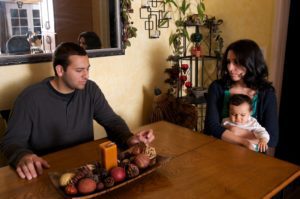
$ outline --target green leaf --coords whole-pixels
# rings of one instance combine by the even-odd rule
[[[206,10],[205,5],[202,1],[200,4],[203,11],[205,11]]]
[[[163,19],[159,21],[158,27],[160,28],[164,26],[168,21],[168,19]]]
[[[167,4],[171,5],[172,3],[177,9],[178,7],[178,6],[174,0],[164,0],[163,4],[164,2],[165,6]]]
[[[199,17],[201,21],[202,22],[203,22],[205,14],[204,15],[205,7],[203,3],[202,1],[201,3],[197,5],[197,12]]]
[[[180,5],[179,9],[184,16],[186,12],[190,6],[190,3],[187,3],[186,0],[183,0],[181,6]]]
[[[183,36],[187,38],[188,40],[189,41],[190,41],[189,34],[186,28],[184,28],[183,31]]]
[[[175,35],[173,34],[171,34],[169,38],[169,45],[171,46],[173,43],[175,39]]]

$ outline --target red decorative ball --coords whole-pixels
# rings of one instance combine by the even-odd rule
[[[120,182],[124,181],[126,177],[126,173],[124,168],[120,167],[115,167],[111,169],[110,174],[112,178],[113,176],[114,181],[116,182]]]
[[[190,81],[186,81],[185,84],[185,85],[187,88],[191,88],[192,87],[192,83]]]
[[[66,186],[65,189],[65,193],[69,195],[74,195],[78,193],[78,191],[76,187],[74,185],[70,184]]]
[[[82,194],[89,194],[96,190],[96,183],[93,179],[89,178],[84,178],[80,180],[77,187],[78,187],[78,191]]]

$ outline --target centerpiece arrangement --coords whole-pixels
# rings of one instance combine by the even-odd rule
[[[114,149],[115,144],[110,141],[102,144],[103,145],[109,146],[106,155],[102,153],[102,159],[93,163],[84,165],[78,168],[59,173],[50,173],[49,175],[52,182],[64,197],[69,198],[92,198],[111,191],[125,185],[142,177],[154,171],[161,166],[165,162],[169,160],[169,158],[157,155],[154,147],[148,146],[142,143],[137,144],[125,151],[117,154],[117,163],[114,163],[114,154],[111,153]]]

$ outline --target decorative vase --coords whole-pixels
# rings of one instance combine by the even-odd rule
[[[199,58],[200,56],[201,58],[201,48],[200,44],[195,44],[191,49],[191,54],[194,56]]]

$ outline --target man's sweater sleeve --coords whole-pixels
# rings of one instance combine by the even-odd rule
[[[9,119],[7,128],[3,138],[0,143],[0,148],[3,153],[7,159],[9,164],[14,167],[18,164],[19,160],[26,154],[34,153],[28,148],[28,140],[30,136],[31,123],[29,113],[29,108],[33,105],[27,104],[28,100],[23,96],[19,96],[17,99]]]
[[[127,144],[127,140],[133,135],[125,122],[120,116],[115,113],[106,100],[104,95],[98,87],[97,87],[95,91],[94,103],[95,109],[94,114],[94,118],[98,123],[104,127],[107,133],[109,139],[117,143],[118,147],[125,149],[128,147]]]

